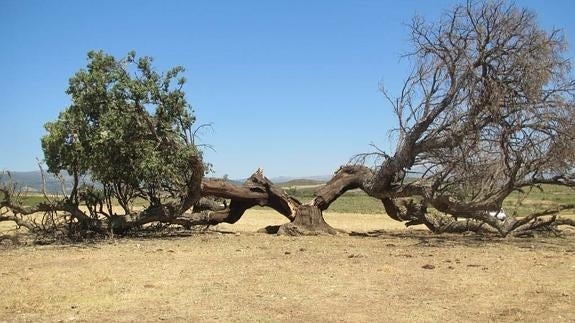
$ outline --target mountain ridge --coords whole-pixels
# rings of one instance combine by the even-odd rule
[[[35,192],[41,192],[43,184],[42,176],[40,171],[5,171],[3,176],[0,177],[0,183],[9,181],[10,179],[18,185],[24,190]],[[330,175],[317,175],[313,176],[304,176],[300,177],[290,176],[281,176],[269,178],[273,183],[283,186],[319,185],[326,183],[331,177]],[[45,183],[47,193],[61,192],[61,182],[51,174],[47,174],[45,177]],[[61,174],[66,184],[66,189],[70,188],[72,177],[66,174]],[[247,179],[230,179],[229,181],[240,186]]]

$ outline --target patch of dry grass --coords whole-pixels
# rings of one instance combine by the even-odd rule
[[[350,231],[385,229],[380,237],[327,236],[294,238],[257,234],[255,230],[266,225],[284,223],[284,218],[270,211],[252,210],[238,223],[232,226],[219,226],[219,230],[237,232],[233,234],[210,233],[164,239],[126,239],[80,245],[9,248],[0,251],[0,321],[111,321],[115,322],[170,321],[404,321],[575,321],[575,236],[572,231],[563,238],[486,240],[478,236],[432,235],[425,231],[411,228],[406,231],[381,215],[327,214],[327,221],[336,227]]]

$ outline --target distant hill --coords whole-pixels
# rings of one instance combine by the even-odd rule
[[[284,187],[304,186],[308,186],[321,185],[326,183],[326,181],[310,179],[295,179],[284,182],[279,183],[277,183]]]
[[[41,175],[40,171],[30,171],[26,172],[10,172],[11,180],[17,184],[23,191],[36,192],[41,192],[43,184]],[[47,193],[57,193],[61,192],[61,184],[59,180],[52,175],[47,174],[45,177],[46,184],[45,185]],[[66,190],[70,190],[72,181],[70,176],[66,175],[63,175]],[[6,173],[0,179],[0,183],[4,183],[9,181],[10,179]]]
[[[10,172],[13,181],[17,183],[23,190],[34,192],[42,192],[42,177],[40,171],[30,171],[28,172]],[[324,176],[314,176],[298,178],[296,177],[281,177],[269,178],[274,183],[284,187],[319,185],[326,183],[332,176],[326,175]],[[48,193],[54,193],[61,192],[61,185],[59,181],[51,175],[47,175],[46,178],[46,189]],[[72,181],[71,177],[67,175],[63,175],[66,185],[66,189],[69,191]],[[246,179],[230,180],[230,182],[237,185],[243,185]],[[6,182],[9,178],[5,175],[0,178],[0,182]]]
[[[314,181],[318,183],[313,184],[309,184],[307,185],[312,185],[325,183],[331,179],[332,175],[320,175],[318,176],[309,176],[293,177],[289,177],[283,176],[270,178],[270,179],[273,183],[285,185],[283,184],[293,181]]]

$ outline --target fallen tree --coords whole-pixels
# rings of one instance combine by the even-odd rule
[[[126,233],[153,223],[175,224],[187,227],[237,222],[250,207],[267,206],[284,215],[290,222],[276,229],[278,233],[291,234],[336,233],[323,219],[322,212],[347,191],[358,188],[380,201],[388,216],[407,225],[423,225],[434,232],[469,232],[524,235],[539,230],[556,230],[559,225],[573,225],[573,219],[559,217],[559,212],[575,208],[570,202],[519,216],[514,212],[502,220],[490,214],[501,210],[504,200],[517,191],[524,199],[535,188],[548,184],[575,188],[575,87],[569,60],[563,57],[567,45],[560,31],[545,32],[538,27],[533,12],[502,2],[468,3],[452,8],[435,24],[416,17],[410,25],[413,69],[397,97],[382,89],[399,124],[395,132],[397,145],[394,152],[377,151],[356,156],[353,163],[340,168],[326,185],[320,187],[310,201],[303,204],[272,183],[258,169],[241,187],[225,181],[204,178],[206,166],[194,142],[192,127],[195,120],[182,90],[185,79],[176,77],[184,69],[177,67],[162,75],[152,70],[150,58],[136,59],[133,52],[121,61],[101,52],[90,52],[88,69],[79,71],[70,81],[71,106],[60,115],[57,121],[46,125],[48,133],[42,140],[48,171],[56,175],[65,170],[73,178],[72,189],[60,199],[51,199],[34,207],[24,207],[14,186],[5,185],[1,188],[0,221],[11,221],[35,231],[58,227],[54,218],[64,217],[68,233]],[[146,201],[142,209],[133,208],[137,199]],[[37,217],[28,217],[39,212],[45,214],[39,226]],[[87,175],[99,185],[81,183]],[[212,197],[227,200],[223,203],[209,202]]]
[[[5,186],[0,189],[4,197],[0,205],[4,211],[0,216],[0,221],[12,221],[34,233],[43,235],[58,232],[68,235],[75,233],[77,238],[82,238],[89,232],[101,234],[124,234],[141,229],[147,224],[158,223],[180,225],[188,229],[194,226],[206,226],[224,223],[236,223],[248,209],[257,206],[269,207],[286,217],[287,223],[281,226],[267,228],[267,232],[290,235],[336,234],[338,231],[327,224],[323,218],[323,212],[339,197],[349,190],[360,189],[375,198],[380,199],[388,216],[409,226],[422,224],[435,233],[455,233],[472,232],[502,235],[526,235],[540,230],[556,232],[559,225],[575,226],[574,219],[557,216],[559,212],[575,208],[573,204],[562,205],[521,217],[509,217],[502,221],[485,213],[478,217],[469,216],[462,220],[440,212],[427,210],[427,205],[423,199],[416,203],[411,197],[427,189],[414,182],[383,195],[371,189],[375,174],[373,170],[364,166],[352,165],[340,168],[328,183],[318,188],[311,200],[304,204],[288,194],[281,188],[275,185],[263,175],[263,171],[259,168],[241,187],[220,179],[203,179],[201,183],[201,198],[187,213],[170,213],[170,208],[148,208],[128,214],[108,216],[103,211],[96,211],[92,208],[81,208],[67,204],[65,199],[40,203],[34,207],[23,206],[21,200],[12,198],[15,191],[8,190]],[[214,202],[213,197],[218,197],[231,201],[228,203]],[[41,220],[32,215],[43,214]]]

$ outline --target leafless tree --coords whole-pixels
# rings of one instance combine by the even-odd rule
[[[413,51],[407,55],[415,65],[397,98],[383,90],[398,120],[398,144],[394,155],[375,154],[383,160],[375,172],[370,194],[382,198],[389,214],[399,219],[425,223],[436,231],[442,228],[425,217],[427,207],[431,206],[442,212],[463,218],[475,219],[474,228],[486,225],[505,235],[521,226],[536,221],[537,215],[518,220],[500,221],[490,216],[487,211],[500,210],[505,198],[513,192],[544,183],[574,186],[574,103],[575,83],[571,77],[570,61],[563,57],[566,47],[566,42],[560,30],[544,31],[538,27],[534,13],[500,1],[487,1],[456,6],[437,23],[429,23],[419,17],[414,18],[410,26]],[[400,213],[394,198],[404,196],[421,196],[419,212]],[[421,174],[416,182],[398,186],[398,177],[407,171],[416,171]],[[462,228],[449,221],[453,230]],[[550,214],[552,209],[537,213]],[[566,205],[559,208],[573,207]]]
[[[423,224],[435,232],[493,232],[501,235],[520,234],[539,229],[553,229],[562,224],[575,225],[573,220],[556,216],[561,211],[575,207],[571,204],[536,211],[526,216],[510,216],[503,220],[490,215],[489,211],[499,211],[505,199],[513,192],[528,193],[535,185],[548,184],[575,187],[575,111],[575,82],[572,78],[570,61],[564,57],[566,42],[560,30],[545,31],[539,28],[534,13],[503,1],[469,2],[450,9],[437,23],[429,23],[420,17],[415,17],[409,26],[413,49],[406,57],[413,62],[413,70],[404,83],[400,93],[396,98],[384,88],[383,92],[397,119],[397,146],[393,154],[378,151],[357,156],[355,165],[343,166],[327,185],[319,189],[310,204],[325,209],[346,190],[358,188],[381,200],[389,216],[408,225]],[[376,168],[363,166],[368,158],[376,158]],[[413,180],[406,181],[407,173],[420,174]]]

